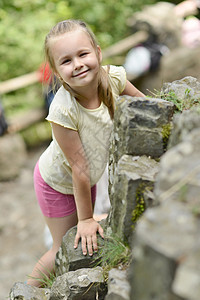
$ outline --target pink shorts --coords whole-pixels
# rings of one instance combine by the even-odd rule
[[[34,170],[34,185],[37,199],[40,206],[42,212],[44,216],[52,218],[63,217],[73,214],[76,210],[76,206],[75,202],[74,195],[70,194],[64,194],[57,191],[52,188],[45,182],[41,176],[39,169],[39,166],[38,161],[37,163]],[[93,204],[95,203],[96,197],[96,185],[94,185],[91,189],[91,195]]]

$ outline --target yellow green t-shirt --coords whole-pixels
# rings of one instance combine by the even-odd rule
[[[110,136],[113,124],[109,114],[108,109],[103,103],[96,109],[87,109],[80,105],[72,95],[61,86],[56,94],[50,106],[49,114],[46,119],[51,123],[52,122],[73,130],[78,131],[89,165],[90,173],[90,182],[92,186],[98,182],[104,171],[107,163],[110,143]],[[46,183],[59,192],[66,194],[73,194],[72,171],[70,166],[63,152],[57,142],[54,136],[52,136],[52,141],[46,150],[44,151],[39,160],[39,169],[42,177]],[[115,100],[123,91],[126,84],[126,74],[124,68],[110,65],[109,74],[108,74],[114,98]],[[82,154],[79,150],[76,154],[78,156]]]

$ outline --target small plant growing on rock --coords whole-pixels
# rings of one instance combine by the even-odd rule
[[[136,196],[136,206],[132,213],[132,222],[134,223],[133,228],[135,227],[135,224],[139,219],[145,210],[146,206],[145,208],[145,203],[144,198],[141,194],[137,193]]]
[[[192,108],[193,107],[200,106],[200,99],[193,96],[191,96],[191,90],[187,88],[185,91],[185,96],[183,99],[178,97],[174,91],[172,90],[166,93],[162,91],[155,90],[154,92],[149,92],[156,98],[160,98],[171,102],[175,105],[176,109],[175,108],[175,113],[182,112],[185,110],[188,110]]]
[[[171,132],[172,128],[172,124],[170,123],[164,125],[162,126],[162,130],[161,134],[162,132],[163,143],[163,147],[166,152],[167,148],[168,142]]]
[[[106,282],[108,278],[108,273],[112,268],[116,268],[125,269],[129,266],[131,259],[131,252],[129,246],[127,245],[122,241],[120,239],[117,235],[113,235],[111,236],[105,237],[105,242],[101,249],[99,251],[98,260],[98,264],[99,266],[100,264],[104,271],[104,277]]]
[[[135,226],[135,225],[140,218],[144,212],[146,208],[145,198],[144,196],[145,192],[154,190],[153,189],[153,186],[150,184],[144,183],[140,183],[142,184],[139,184],[137,189],[136,192],[136,204],[134,210],[133,208],[132,216],[132,220],[133,224],[132,227],[134,230]]]
[[[32,277],[33,276],[29,276],[27,277],[35,280],[39,282],[40,284],[40,288],[51,288],[53,283],[56,278],[55,272],[51,272],[48,270],[46,270],[46,273],[45,273],[38,269],[38,273],[42,276],[40,278]],[[42,267],[44,268],[43,265]]]
[[[200,105],[200,99],[198,99],[194,97],[190,96],[190,90],[188,89],[186,89],[185,92],[186,97],[183,99],[178,98],[174,91],[169,91],[169,92],[165,94],[166,93],[161,93],[161,98],[163,98],[163,99],[174,103],[176,107],[176,112],[182,112],[182,111],[190,109],[195,106]]]

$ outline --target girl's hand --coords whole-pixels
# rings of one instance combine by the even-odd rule
[[[79,221],[77,225],[77,231],[74,243],[74,248],[77,248],[78,246],[79,239],[81,238],[81,240],[83,255],[86,255],[87,253],[87,249],[90,256],[94,255],[93,254],[93,250],[95,252],[97,252],[98,249],[96,232],[100,232],[99,233],[103,239],[104,238],[103,234],[103,230],[99,223],[98,223],[92,218],[88,219],[87,219]]]

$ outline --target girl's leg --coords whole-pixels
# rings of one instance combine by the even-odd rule
[[[48,226],[51,233],[53,239],[53,243],[52,248],[43,255],[37,263],[34,268],[32,272],[29,276],[30,276],[27,283],[30,285],[37,286],[37,287],[41,285],[39,281],[33,278],[35,278],[39,279],[42,278],[42,274],[46,274],[47,275],[53,271],[55,266],[55,257],[61,245],[62,239],[63,237],[69,229],[77,224],[77,216],[76,212],[73,214],[65,217],[59,218],[53,218],[45,217],[45,220]]]

